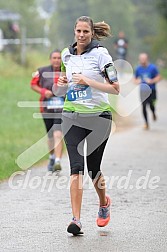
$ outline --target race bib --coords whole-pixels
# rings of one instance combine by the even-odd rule
[[[46,105],[47,109],[62,109],[64,104],[64,98],[62,97],[52,97],[48,99],[47,102],[47,107]]]
[[[147,80],[150,79],[149,73],[146,73],[142,75],[142,81],[146,83],[147,83]]]
[[[90,100],[92,99],[92,95],[91,88],[89,86],[85,85],[81,85],[75,84],[77,85],[73,85],[69,87],[67,94],[67,100],[69,101],[77,101],[75,102],[79,101]]]

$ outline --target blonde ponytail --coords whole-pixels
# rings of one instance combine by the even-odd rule
[[[110,26],[106,23],[104,21],[102,22],[98,22],[93,24],[94,36],[92,37],[98,40],[100,40],[104,38],[104,37],[108,37],[111,36],[110,30]]]

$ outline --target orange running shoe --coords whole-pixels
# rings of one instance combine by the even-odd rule
[[[110,210],[111,200],[109,196],[106,196],[107,201],[107,205],[105,206],[103,206],[99,207],[98,217],[97,218],[96,222],[99,227],[103,227],[107,225],[109,223],[110,219]]]

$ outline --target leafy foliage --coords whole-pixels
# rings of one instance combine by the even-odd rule
[[[26,27],[27,33],[27,37],[43,37],[46,33],[46,29],[48,29],[47,34],[52,43],[50,50],[58,47],[61,49],[74,42],[74,38],[73,29],[75,21],[79,16],[86,15],[90,16],[96,22],[105,20],[111,27],[112,31],[112,37],[103,42],[113,56],[114,52],[113,42],[115,38],[120,30],[124,31],[129,41],[129,61],[137,59],[137,54],[142,51],[146,51],[154,57],[152,58],[162,57],[166,50],[167,46],[165,42],[166,38],[167,22],[167,1],[165,0],[118,0],[107,0],[103,1],[99,0],[86,0],[82,1],[74,0],[26,0],[22,1],[18,0],[10,0],[6,1],[0,1],[0,9],[7,9],[21,13],[22,18],[20,22],[21,27]],[[50,15],[44,19],[39,10],[39,6],[45,7],[45,10],[49,10]],[[0,28],[5,25],[1,23]],[[39,45],[35,47],[41,48]]]
[[[156,3],[158,9],[160,13],[166,20],[167,22],[167,1],[165,0],[157,0]]]

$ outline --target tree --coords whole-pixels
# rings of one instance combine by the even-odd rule
[[[156,0],[156,3],[155,1],[159,14],[160,12],[159,24],[159,28],[157,34],[154,41],[152,45],[153,53],[154,54],[159,55],[157,56],[163,60],[163,65],[167,65],[167,46],[166,42],[167,36],[167,1],[165,0]]]
[[[156,4],[158,9],[160,13],[166,20],[167,22],[167,1],[165,0],[156,0]]]
[[[63,0],[59,0],[57,1],[57,5],[56,14],[53,16],[52,21],[52,28],[51,26],[52,37],[56,42],[57,45],[62,48],[65,46],[67,46],[71,43],[73,43],[74,34],[73,31],[73,27],[76,19],[80,16],[85,15],[89,15],[89,5],[87,0],[82,1],[74,0],[68,0],[68,2]]]
[[[95,22],[104,20],[106,22],[110,25],[112,33],[112,37],[106,40],[101,44],[104,44],[107,48],[113,57],[115,53],[115,50],[113,46],[114,42],[114,40],[118,35],[119,31],[124,31],[127,38],[128,38],[129,42],[129,60],[131,61],[133,57],[134,46],[137,45],[134,43],[136,36],[136,32],[134,28],[133,22],[134,18],[134,7],[130,0],[125,0],[127,1],[121,0],[119,1],[119,5],[117,0],[107,0],[103,1],[99,0],[89,0],[90,6],[90,14],[94,21]]]

